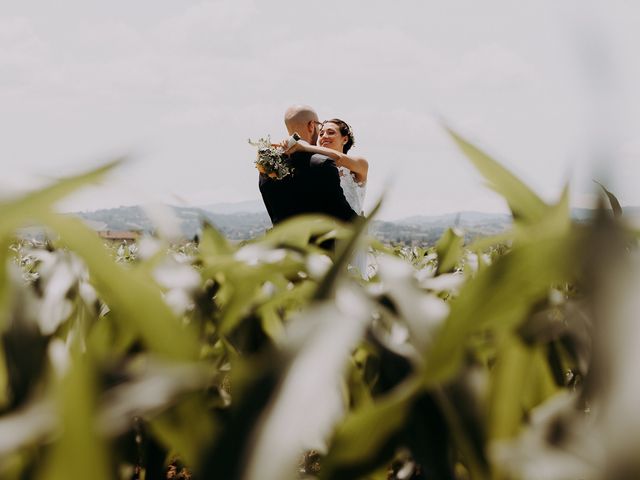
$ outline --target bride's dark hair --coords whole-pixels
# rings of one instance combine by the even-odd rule
[[[343,153],[347,153],[351,147],[355,146],[355,140],[353,132],[351,128],[347,123],[340,119],[334,118],[335,119],[326,120],[322,122],[323,127],[325,123],[332,123],[336,124],[339,128],[340,134],[344,136],[348,136],[348,140],[343,147]]]

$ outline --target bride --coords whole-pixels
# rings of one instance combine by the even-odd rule
[[[299,140],[286,153],[292,153],[299,151],[322,154],[334,160],[340,175],[340,182],[346,199],[353,210],[359,215],[364,215],[363,208],[369,164],[366,159],[359,156],[347,155],[347,153],[355,144],[353,132],[350,126],[342,120],[335,118],[322,122],[318,136],[317,145],[312,145],[303,140]],[[366,279],[369,277],[367,265],[367,257],[366,252],[357,252],[354,261],[354,267],[359,270],[362,277]]]

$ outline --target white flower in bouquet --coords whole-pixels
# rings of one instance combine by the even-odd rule
[[[272,143],[269,135],[265,138],[261,138],[256,141],[249,140],[249,144],[258,148],[257,155],[255,162],[256,167],[260,173],[266,175],[271,178],[279,180],[293,173],[293,167],[288,160],[287,156],[284,154],[285,150],[282,145]],[[289,139],[288,143],[291,147],[300,137],[295,132]]]

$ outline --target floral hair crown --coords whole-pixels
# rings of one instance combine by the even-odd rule
[[[352,129],[350,125],[345,122],[344,123],[347,127],[348,131],[348,135],[350,138],[352,143],[351,147],[355,146],[355,137]]]

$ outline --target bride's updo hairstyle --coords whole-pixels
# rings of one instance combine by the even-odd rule
[[[323,127],[325,123],[332,123],[338,126],[341,136],[347,136],[348,138],[347,142],[343,145],[343,153],[347,153],[351,147],[355,146],[355,140],[353,132],[351,128],[347,123],[340,119],[334,118],[335,119],[326,120],[322,123]]]

